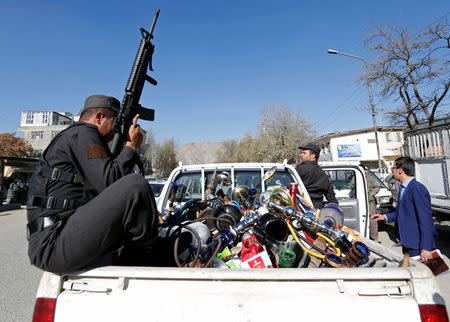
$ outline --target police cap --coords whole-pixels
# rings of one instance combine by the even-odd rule
[[[119,113],[120,107],[120,102],[115,98],[110,96],[100,95],[93,95],[86,98],[84,105],[83,112],[88,109],[93,108],[105,108],[111,110],[117,114]]]
[[[309,150],[314,152],[317,155],[321,154],[320,153],[320,148],[319,146],[312,143],[308,143],[304,145],[299,147],[299,149],[305,150]]]

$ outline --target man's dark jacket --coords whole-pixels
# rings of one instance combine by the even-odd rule
[[[435,238],[437,238],[437,233],[434,225],[431,206],[430,195],[427,189],[424,185],[413,179],[406,187],[398,206],[394,212],[386,214],[387,222],[396,222],[401,243],[404,247],[412,249],[432,251],[435,247]]]
[[[317,209],[323,207],[323,197],[324,195],[329,204],[330,203],[334,203],[338,204],[334,191],[332,184],[328,176],[320,167],[316,161],[309,161],[300,164],[296,166],[296,170],[302,180],[315,208]]]

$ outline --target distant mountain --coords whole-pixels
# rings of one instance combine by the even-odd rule
[[[217,152],[222,148],[222,142],[202,142],[200,143],[187,143],[181,146],[176,150],[177,158],[180,161],[185,165],[192,164],[215,163],[216,159]]]

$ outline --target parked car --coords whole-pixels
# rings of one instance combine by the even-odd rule
[[[156,204],[158,204],[160,196],[165,184],[166,184],[167,180],[156,180],[152,178],[146,178],[153,192],[155,199]]]

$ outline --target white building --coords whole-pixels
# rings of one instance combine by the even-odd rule
[[[22,111],[20,126],[17,130],[24,133],[24,139],[33,146],[34,154],[36,156],[41,154],[55,136],[70,125],[74,123],[74,118],[71,113],[67,112],[41,111]]]
[[[361,129],[344,132],[336,132],[324,135],[316,139],[314,143],[321,147],[320,161],[331,161],[335,163],[349,163],[358,162],[366,166],[370,169],[378,170],[378,159],[374,128]],[[403,146],[404,142],[403,135],[404,127],[381,126],[377,128],[378,130],[378,135],[382,168],[386,171],[391,168],[395,159],[399,157],[403,156]]]

